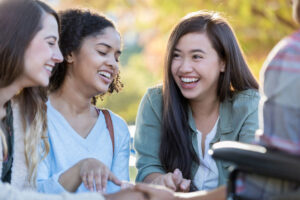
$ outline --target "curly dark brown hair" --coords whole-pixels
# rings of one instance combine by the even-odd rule
[[[115,28],[114,24],[108,19],[100,14],[94,13],[88,10],[71,9],[64,11],[59,13],[59,17],[61,21],[61,27],[60,40],[59,45],[64,58],[72,52],[77,52],[80,50],[83,40],[87,37],[99,34],[101,34],[104,29],[110,27]],[[59,89],[62,85],[65,79],[67,72],[67,62],[65,59],[63,62],[58,64],[58,67],[54,68],[50,80],[49,87],[49,91],[53,92]],[[123,88],[123,84],[120,80],[120,75],[118,74],[109,87],[108,93],[119,92]],[[93,97],[92,103],[95,105],[97,97]],[[102,95],[98,95],[101,97]]]

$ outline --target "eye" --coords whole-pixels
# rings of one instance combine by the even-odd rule
[[[55,42],[53,41],[48,41],[48,45],[51,46],[55,46]]]
[[[200,55],[195,54],[197,55],[193,55],[192,58],[195,59],[202,59],[204,57]]]
[[[99,50],[97,51],[101,56],[105,56],[106,54],[106,52],[100,51]]]
[[[172,55],[173,59],[179,58],[181,56],[177,53],[173,53],[173,57]]]

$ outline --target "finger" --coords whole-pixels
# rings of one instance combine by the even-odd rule
[[[180,185],[180,190],[183,192],[188,192],[190,188],[191,180],[183,179],[183,180]]]
[[[108,180],[112,181],[113,183],[119,186],[121,186],[122,182],[111,172],[109,170],[108,176]]]
[[[93,192],[94,190],[94,177],[93,172],[89,172],[91,173],[88,173],[87,179],[88,185],[89,190]]]
[[[96,189],[97,192],[102,192],[102,185],[101,172],[100,171],[96,173],[94,177]]]
[[[133,189],[135,185],[135,184],[130,182],[124,181],[120,181],[122,182],[121,186],[121,190],[127,189],[130,188],[128,189]]]
[[[85,175],[82,175],[81,180],[82,178],[82,182],[83,182],[85,187],[88,189],[90,189],[88,187],[87,174],[83,174]]]
[[[109,172],[107,169],[106,171],[104,171],[101,175],[102,189],[103,192],[107,191],[106,190],[107,181]]]
[[[176,186],[174,182],[172,177],[172,173],[167,174],[164,178],[164,185],[174,191],[176,191]]]
[[[176,168],[174,171],[173,175],[172,173],[172,177],[174,181],[174,182],[178,188],[183,179],[182,174],[182,172],[178,169]]]

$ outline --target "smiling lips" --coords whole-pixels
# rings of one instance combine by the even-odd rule
[[[98,74],[106,78],[110,79],[112,75],[112,74],[106,71],[99,71]]]
[[[191,77],[180,77],[181,83],[181,87],[185,89],[191,89],[195,87],[196,87],[197,83],[200,79],[199,78]]]
[[[46,65],[45,68],[46,70],[49,74],[50,76],[52,71],[54,67],[55,66],[47,65]]]
[[[98,76],[99,74],[102,79],[106,84],[110,84],[111,83],[112,73],[111,73],[107,71],[101,71],[103,70],[99,71],[98,72]]]

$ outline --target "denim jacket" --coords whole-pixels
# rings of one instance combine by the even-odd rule
[[[137,154],[137,160],[136,165],[138,172],[136,179],[138,182],[143,181],[146,176],[155,172],[165,174],[166,172],[163,168],[159,158],[159,152],[162,123],[162,87],[153,87],[155,88],[150,88],[144,96],[140,104],[137,116],[136,125],[136,130],[134,140],[134,144]],[[220,104],[219,115],[219,121],[216,134],[210,145],[211,146],[215,143],[228,140],[233,141],[237,141],[251,143],[254,139],[255,132],[258,128],[258,105],[260,97],[258,91],[250,89],[236,93],[233,97],[224,101]],[[197,131],[191,109],[189,108],[188,112],[189,123],[193,147],[199,157],[197,135]],[[226,184],[227,180],[229,163],[216,160],[216,162],[219,172],[219,185]],[[192,163],[191,169],[192,177],[194,177],[199,166],[195,163]]]

